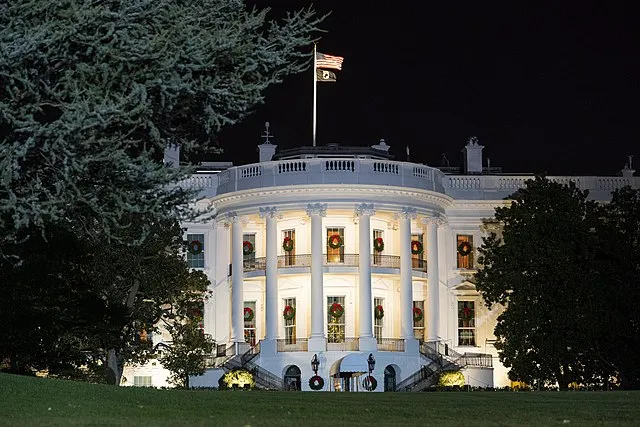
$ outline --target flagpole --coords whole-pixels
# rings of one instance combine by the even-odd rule
[[[317,90],[316,57],[317,59],[316,50],[316,43],[314,43],[313,56],[313,71],[312,69],[313,77],[313,146],[316,147],[316,114],[317,94]]]

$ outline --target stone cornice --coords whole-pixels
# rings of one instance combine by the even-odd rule
[[[443,212],[452,206],[454,202],[450,197],[437,192],[398,187],[391,187],[372,185],[310,185],[304,186],[273,187],[265,189],[255,189],[238,191],[233,193],[228,193],[209,199],[217,212],[224,212],[234,210],[244,214],[258,211],[259,207],[270,206],[277,206],[279,210],[290,208],[304,210],[309,201],[328,203],[328,208],[344,208],[353,210],[358,203],[375,203],[376,210],[392,210],[399,211],[404,207],[410,205],[416,208],[419,214],[436,210]]]

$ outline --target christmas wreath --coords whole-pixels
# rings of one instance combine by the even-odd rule
[[[341,304],[337,303],[333,303],[329,309],[329,313],[333,318],[337,319],[343,316],[344,312],[344,309]]]
[[[188,247],[189,252],[193,255],[197,255],[203,252],[203,243],[197,240],[192,240],[194,241],[189,242]]]
[[[462,308],[462,319],[465,320],[470,320],[472,317],[472,309],[469,307],[466,307]]]
[[[384,316],[384,310],[382,306],[383,305],[377,305],[374,310],[374,314],[376,319],[382,319]]]
[[[343,246],[343,241],[342,237],[338,234],[334,234],[328,237],[328,246],[333,249],[337,249]]]
[[[246,255],[252,254],[254,252],[254,248],[253,244],[249,241],[243,241],[243,254]]]
[[[374,243],[373,246],[375,251],[378,252],[382,252],[384,249],[384,242],[382,238],[381,237],[377,237],[379,238],[374,239]]]
[[[422,254],[423,252],[423,246],[421,242],[417,240],[413,240],[411,243],[411,253],[415,255]]]
[[[245,307],[244,310],[244,321],[250,322],[251,321],[254,319],[254,311],[249,307]]]
[[[295,315],[295,308],[289,305],[286,305],[283,311],[283,318],[286,320],[290,320],[294,319]]]
[[[374,391],[377,387],[377,380],[371,375],[369,375],[364,378],[362,383],[364,388],[368,391]]]
[[[286,237],[283,240],[283,242],[282,246],[284,251],[287,252],[291,252],[294,248],[294,241],[290,237]]]
[[[317,375],[313,375],[309,380],[309,386],[312,390],[317,391],[322,390],[324,386],[324,382],[323,378]]]
[[[422,310],[418,307],[414,307],[413,310],[413,318],[414,322],[420,322],[423,318],[423,314]]]
[[[470,254],[472,251],[472,245],[468,242],[463,242],[458,245],[457,249],[458,253],[462,256],[466,256]]]

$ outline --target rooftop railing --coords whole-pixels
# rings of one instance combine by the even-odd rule
[[[288,254],[286,255],[281,255],[277,257],[277,268],[311,267],[311,254],[302,254],[296,255]],[[335,266],[358,267],[360,258],[358,254],[343,254],[329,255],[323,254],[323,266]],[[372,254],[370,257],[370,265],[374,268],[385,268],[400,269],[400,256],[388,255]],[[266,257],[258,257],[252,258],[244,259],[243,263],[245,272],[254,271],[262,271],[266,270]],[[418,271],[427,272],[427,261],[422,259],[412,259],[412,269]]]

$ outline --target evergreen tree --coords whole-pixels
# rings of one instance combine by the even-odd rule
[[[0,256],[8,243],[18,241],[18,231],[72,218],[91,230],[98,223],[107,238],[118,238],[117,229],[127,227],[126,218],[141,215],[151,222],[189,213],[186,203],[196,194],[173,185],[190,170],[164,167],[158,162],[166,144],[178,144],[184,150],[210,148],[218,131],[243,119],[263,99],[264,89],[291,74],[308,68],[311,36],[320,20],[311,9],[289,14],[279,22],[266,20],[267,10],[247,10],[243,0],[104,0],[9,0],[0,2],[0,198]],[[143,226],[138,236],[126,236],[137,244],[149,229]]]

